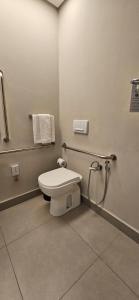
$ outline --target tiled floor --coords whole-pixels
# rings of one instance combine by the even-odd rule
[[[106,221],[89,209],[84,205],[62,217],[58,218],[50,216],[49,211],[49,205],[39,196],[28,201],[4,211],[0,212],[0,300],[78,300],[135,300],[139,299],[139,246]]]

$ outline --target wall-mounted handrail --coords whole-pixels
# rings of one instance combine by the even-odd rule
[[[43,145],[32,147],[20,148],[7,150],[1,151],[0,150],[0,155],[10,154],[20,152],[26,151],[30,151],[42,149],[46,148],[52,145],[55,145],[55,143],[52,143],[50,144],[45,145],[41,146]]]
[[[0,75],[1,89],[2,97],[3,113],[4,118],[5,132],[5,136],[3,140],[5,141],[3,142],[7,142],[5,143],[9,142],[9,135],[8,120],[7,114],[6,103],[5,96],[4,87],[4,83],[3,72],[4,71],[0,70]]]
[[[130,83],[135,85],[139,85],[139,78],[138,78],[131,80],[131,82]]]
[[[88,151],[82,150],[68,146],[66,143],[63,143],[62,146],[64,149],[67,149],[81,153],[86,154],[90,156],[97,157],[102,159],[106,159],[107,161],[107,159],[115,161],[116,159],[117,161],[117,156],[115,154],[107,155],[102,155],[94,153]]]

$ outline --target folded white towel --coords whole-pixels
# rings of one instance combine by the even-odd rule
[[[51,117],[51,129],[52,137],[51,135],[52,141],[52,143],[55,142],[55,120],[53,115],[49,116]]]
[[[48,144],[54,142],[55,142],[55,131],[54,116],[52,116],[48,114],[33,114],[33,129],[34,143],[37,144]]]
[[[49,114],[45,115],[46,114],[41,114],[40,116],[39,114],[39,119],[40,133],[41,143],[44,144],[51,143],[52,141],[52,131],[51,127],[52,129],[51,122],[51,116]]]
[[[0,139],[2,142],[5,137],[5,127],[3,115],[3,109],[2,100],[1,89],[1,85],[0,88]]]
[[[40,130],[39,119],[39,115],[35,114],[33,114],[32,117],[33,131],[34,143],[37,144],[37,143],[41,143]]]

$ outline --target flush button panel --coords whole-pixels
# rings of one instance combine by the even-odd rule
[[[132,86],[131,101],[130,108],[130,112],[139,112],[139,79],[135,79],[131,81]]]
[[[89,121],[87,120],[73,120],[73,129],[74,133],[83,134],[87,135],[89,130]]]

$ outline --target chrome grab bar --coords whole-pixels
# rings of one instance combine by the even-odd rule
[[[115,154],[107,155],[102,155],[94,153],[88,151],[82,150],[68,146],[66,143],[63,143],[62,146],[64,149],[67,149],[81,153],[86,154],[90,156],[96,157],[107,160],[107,159],[109,160],[113,160],[113,161],[117,160],[117,156]]]
[[[0,155],[8,154],[13,153],[21,152],[26,151],[37,150],[41,149],[46,148],[52,145],[55,145],[55,143],[51,143],[51,144],[40,146],[33,147],[21,148],[8,150],[0,151]]]
[[[130,84],[131,83],[132,84],[139,85],[139,78],[138,78],[131,80]]]
[[[9,142],[9,135],[8,120],[7,116],[6,103],[5,97],[4,86],[3,72],[4,71],[0,70],[0,75],[1,89],[2,97],[3,113],[4,118],[5,132],[5,136],[3,140],[5,141],[3,142],[7,142],[5,143]]]

